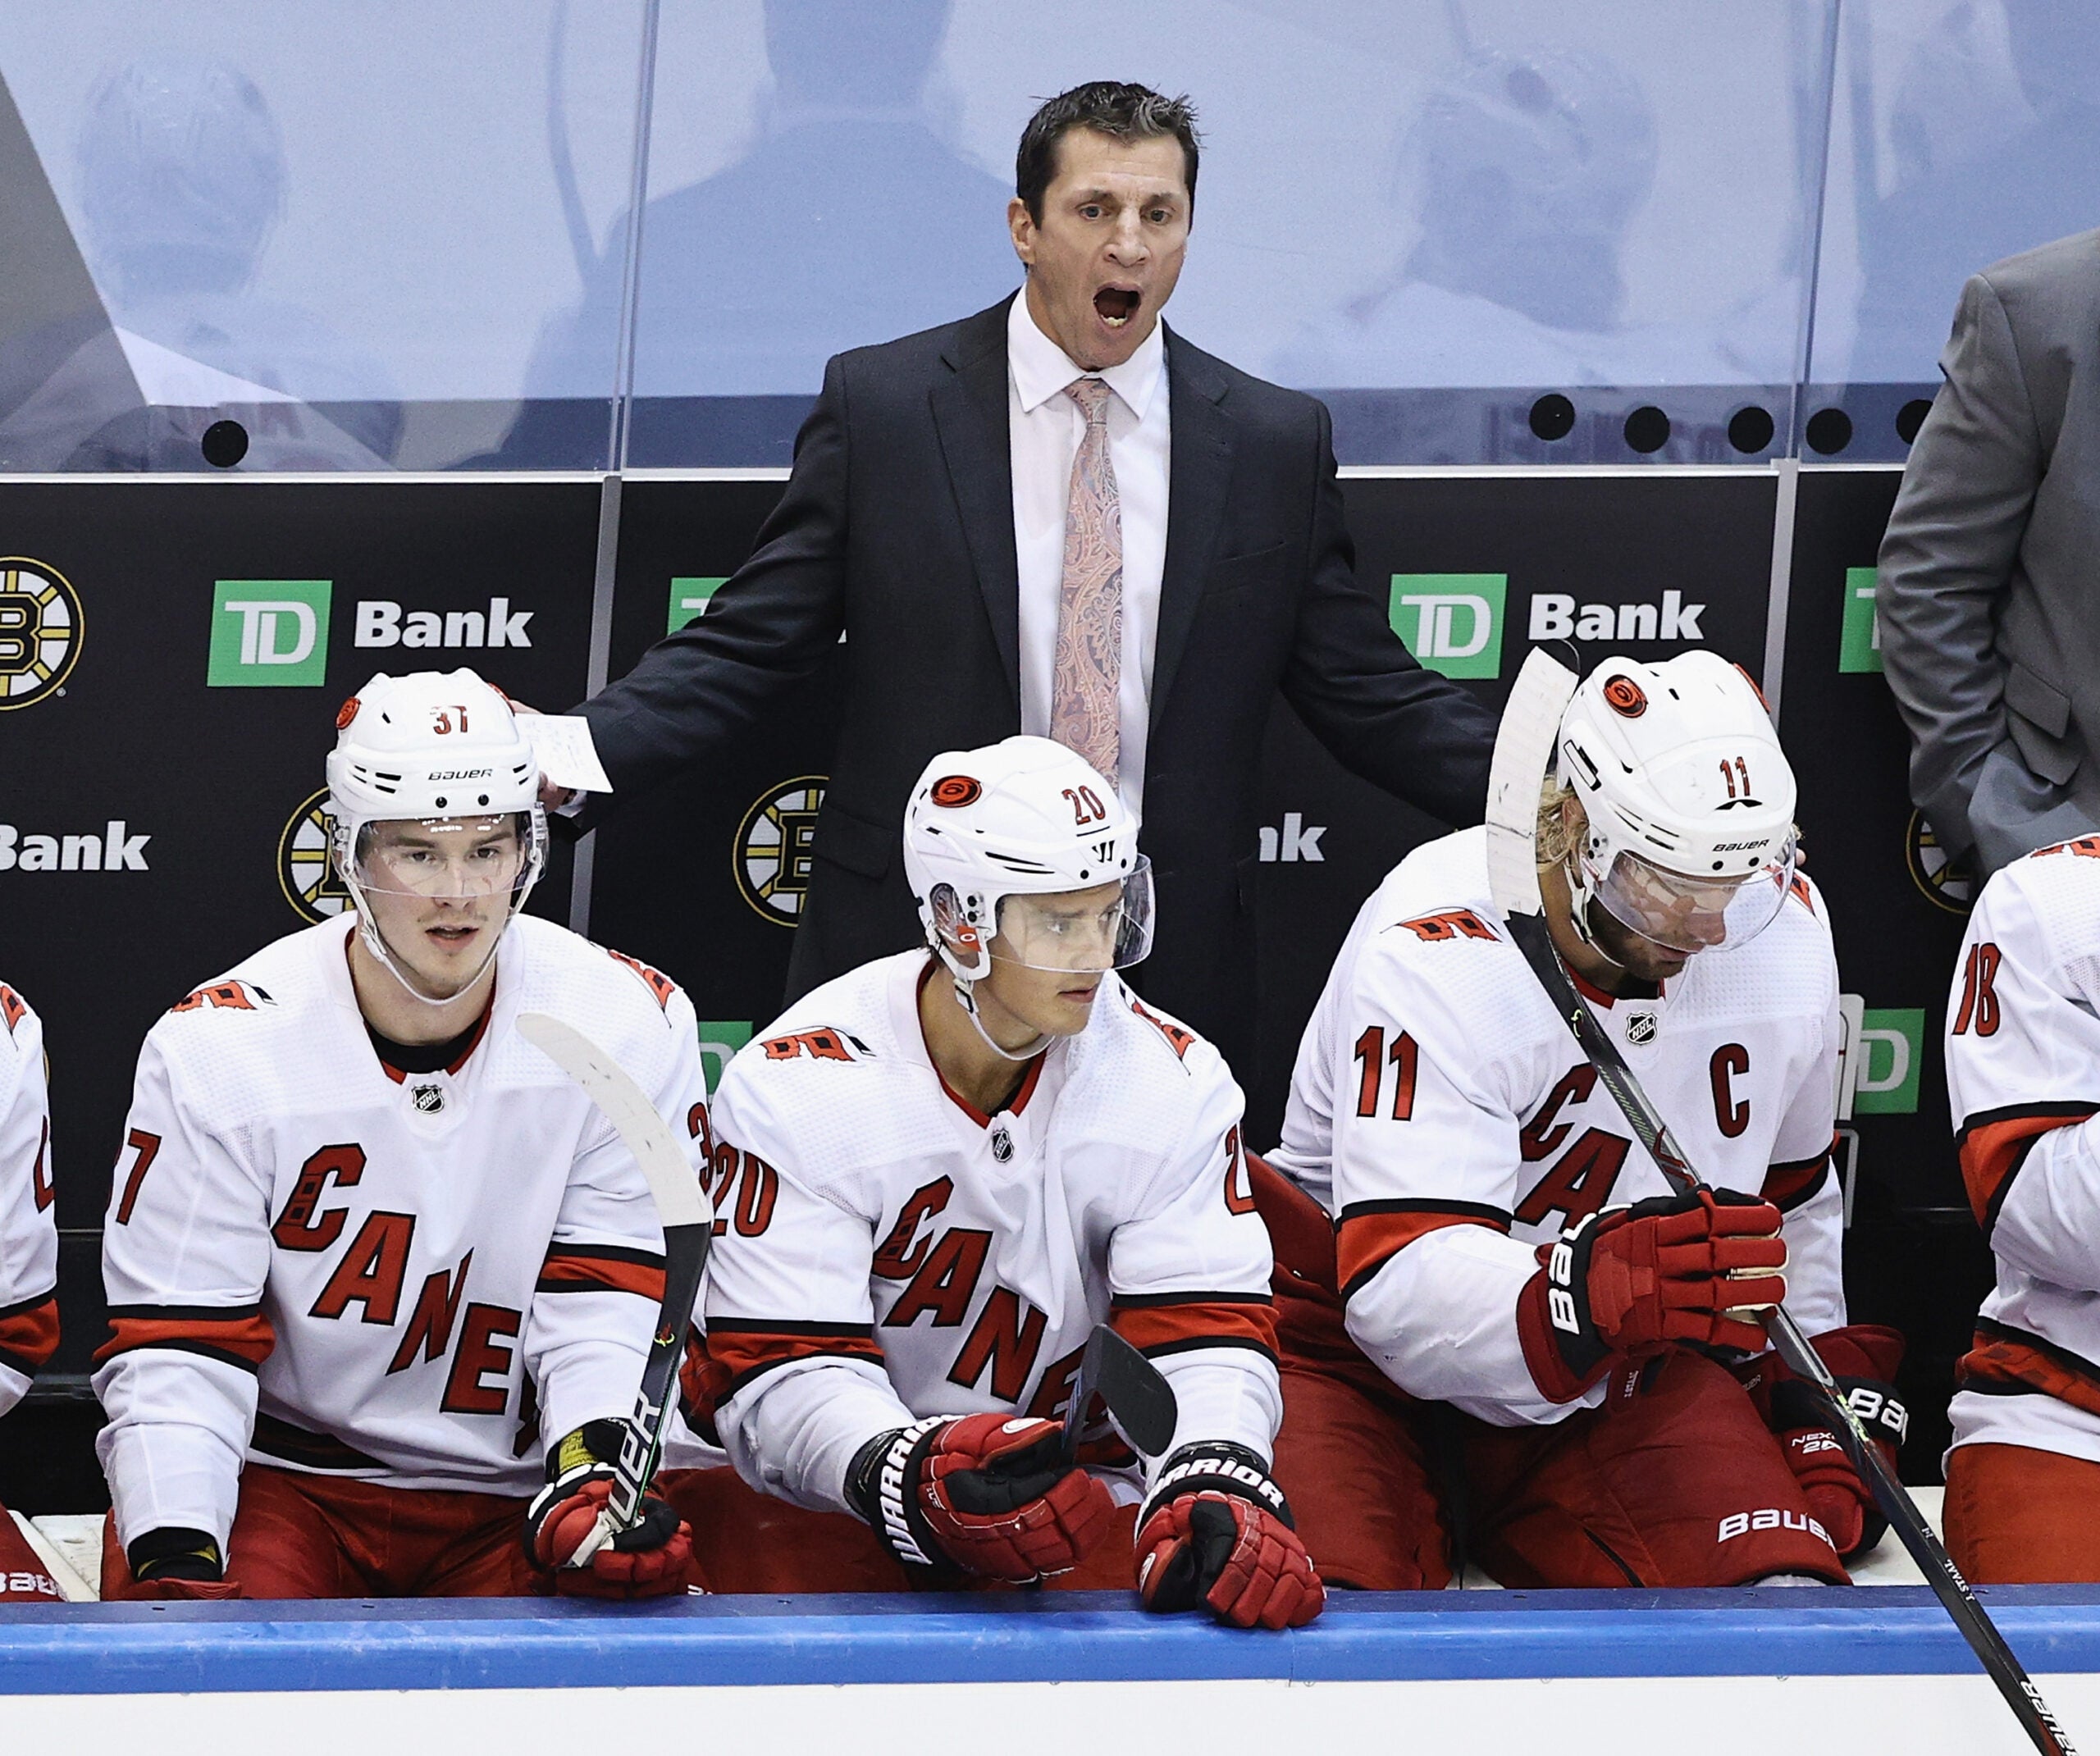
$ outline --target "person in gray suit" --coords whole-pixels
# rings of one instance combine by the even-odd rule
[[[1942,846],[1982,878],[2028,851],[2100,827],[2100,616],[2095,616],[2092,575],[2100,555],[2100,230],[2079,233],[2002,261],[1967,281],[1941,363],[1945,381],[1915,440],[1880,550],[1877,602],[1884,670],[1911,736],[1911,792]]]

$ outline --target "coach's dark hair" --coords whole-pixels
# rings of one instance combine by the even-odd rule
[[[1025,128],[1016,154],[1016,190],[1037,224],[1041,224],[1043,197],[1057,170],[1058,143],[1071,130],[1084,127],[1121,140],[1171,137],[1180,141],[1187,185],[1192,207],[1198,166],[1199,140],[1193,105],[1186,95],[1170,98],[1140,84],[1098,80],[1069,89],[1041,105]]]

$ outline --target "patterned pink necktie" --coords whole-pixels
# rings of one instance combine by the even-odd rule
[[[1084,757],[1112,785],[1118,780],[1120,680],[1122,632],[1122,548],[1119,494],[1107,443],[1107,409],[1112,390],[1098,377],[1081,377],[1065,390],[1087,417],[1084,435],[1075,459],[1068,499],[1051,705],[1050,737]]]

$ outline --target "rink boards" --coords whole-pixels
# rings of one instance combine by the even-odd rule
[[[89,1739],[149,1738],[156,1750],[371,1752],[376,1738],[555,1740],[643,1734],[701,1749],[801,1749],[994,1738],[1003,1752],[1098,1745],[1230,1752],[1345,1739],[1350,1748],[1509,1749],[1550,1740],[1556,1751],[1697,1749],[1767,1756],[1777,1742],[1981,1755],[2025,1744],[1945,1615],[1922,1588],[1853,1590],[1346,1594],[1311,1629],[1281,1634],[1226,1631],[1190,1617],[1148,1617],[1112,1594],[984,1598],[704,1599],[627,1607],[565,1602],[422,1602],[405,1613],[372,1604],[59,1605],[0,1611],[0,1718],[15,1749],[89,1748]],[[2075,1737],[2100,1735],[2100,1592],[2089,1587],[1994,1589],[1986,1602]]]

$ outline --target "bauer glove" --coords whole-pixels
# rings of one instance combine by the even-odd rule
[[[1324,1589],[1297,1535],[1285,1498],[1256,1453],[1235,1444],[1197,1444],[1184,1447],[1165,1461],[1140,1519],[1136,1544],[1140,1599],[1148,1611],[1175,1612],[1203,1608],[1223,1624],[1276,1629],[1305,1625],[1318,1615],[1324,1605]]]
[[[1781,1446],[1807,1502],[1842,1559],[1849,1562],[1873,1549],[1888,1523],[1835,1433],[1835,1423],[1821,1394],[1790,1370],[1775,1352],[1767,1352],[1737,1367],[1737,1375]],[[1835,1378],[1840,1392],[1892,1471],[1908,1425],[1907,1412],[1891,1382],[1901,1361],[1905,1345],[1900,1332],[1878,1325],[1855,1325],[1815,1338],[1810,1344]]]
[[[1113,1504],[1106,1486],[1059,1454],[1062,1429],[1057,1423],[986,1412],[956,1419],[929,1419],[879,1435],[862,1447],[847,1472],[847,1497],[892,1556],[908,1566],[956,1569],[1020,1584],[1071,1570],[1100,1542],[1113,1520]]]
[[[526,1552],[536,1567],[551,1571],[558,1594],[615,1599],[635,1599],[683,1592],[692,1566],[691,1530],[667,1503],[652,1494],[644,1494],[634,1526],[618,1533],[581,1565],[573,1560],[611,1498],[624,1422],[606,1418],[584,1424],[548,1454],[548,1483],[528,1507],[522,1536]]]
[[[1701,1188],[1591,1215],[1538,1252],[1541,1268],[1518,1296],[1518,1328],[1527,1364],[1542,1393],[1553,1402],[1573,1401],[1604,1375],[1614,1357],[1648,1355],[1678,1344],[1760,1351],[1767,1345],[1762,1313],[1784,1300],[1786,1254],[1778,1209],[1765,1201],[1734,1191]]]

